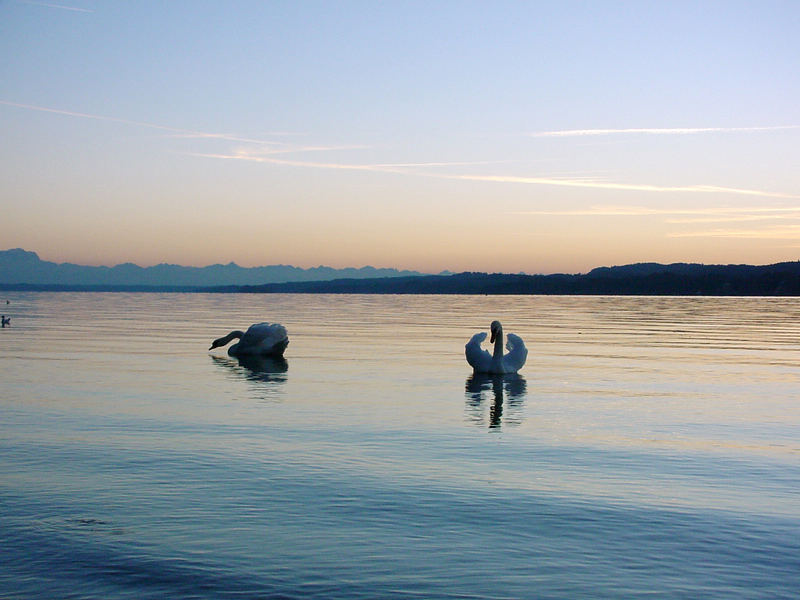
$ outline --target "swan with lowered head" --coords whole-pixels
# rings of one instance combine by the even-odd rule
[[[520,337],[512,333],[507,334],[508,340],[506,347],[510,352],[503,354],[503,331],[501,323],[495,320],[491,324],[491,337],[490,342],[494,344],[493,355],[481,348],[481,344],[487,337],[486,332],[475,333],[465,347],[465,353],[467,361],[476,373],[501,374],[508,374],[515,373],[525,365],[528,351]]]
[[[225,336],[213,341],[209,350],[219,347],[224,346],[234,339],[239,339],[239,342],[228,348],[228,354],[233,357],[248,356],[263,356],[282,357],[289,342],[286,330],[282,325],[265,322],[251,325],[246,332],[232,331]]]

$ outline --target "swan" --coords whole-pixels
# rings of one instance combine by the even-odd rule
[[[501,323],[496,320],[491,323],[491,337],[490,342],[494,344],[493,355],[481,348],[481,344],[487,337],[486,332],[475,333],[465,347],[465,353],[467,361],[473,368],[475,373],[504,374],[515,373],[525,365],[528,351],[522,339],[513,333],[508,334],[507,348],[509,352],[503,356],[503,331]]]
[[[265,322],[251,325],[246,332],[232,331],[225,336],[213,341],[209,350],[226,345],[236,337],[240,341],[228,348],[228,355],[235,357],[248,356],[263,356],[282,357],[289,342],[286,330],[282,325]]]

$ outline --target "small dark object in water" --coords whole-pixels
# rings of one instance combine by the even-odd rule
[[[10,325],[10,317],[6,317],[5,315],[0,315],[0,317],[2,324],[2,328],[4,328],[8,325]]]

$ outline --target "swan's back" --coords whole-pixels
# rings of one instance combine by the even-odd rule
[[[236,355],[282,355],[288,343],[288,335],[286,330],[281,324],[264,322],[251,325],[241,338],[235,349]]]

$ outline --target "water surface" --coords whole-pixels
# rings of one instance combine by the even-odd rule
[[[579,597],[792,598],[800,588],[800,385],[800,301],[792,298],[687,298],[7,293],[13,326],[0,331],[0,533],[0,598],[574,598]],[[465,342],[496,318],[528,343],[529,362],[518,377],[473,377],[462,353]],[[291,336],[285,364],[244,364],[208,347],[213,338],[262,320],[283,322]]]

